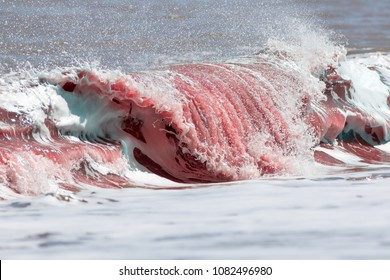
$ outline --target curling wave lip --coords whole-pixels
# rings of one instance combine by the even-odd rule
[[[164,70],[133,73],[112,80],[91,71],[78,70],[76,76],[65,75],[57,82],[62,90],[77,95],[90,95],[103,97],[126,113],[120,117],[120,128],[124,133],[108,133],[108,137],[125,144],[126,149],[137,162],[152,172],[174,181],[183,182],[217,182],[253,178],[270,174],[281,174],[288,171],[289,167],[283,158],[293,157],[301,151],[296,147],[304,132],[317,139],[317,143],[331,143],[336,139],[348,142],[358,142],[365,146],[380,144],[388,142],[389,112],[385,117],[375,118],[352,98],[357,94],[352,81],[342,77],[337,68],[332,66],[325,70],[319,79],[324,81],[323,98],[316,100],[312,93],[302,91],[299,85],[301,76],[293,74],[292,70],[281,63],[271,63],[259,55],[229,62],[175,65]],[[318,151],[315,158],[321,162],[336,163],[328,160]],[[377,82],[381,83],[379,68],[371,68],[367,71],[377,71]],[[288,105],[288,98],[295,99],[294,108]],[[296,131],[298,125],[302,130]]]

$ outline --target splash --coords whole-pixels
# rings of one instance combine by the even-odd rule
[[[0,83],[0,127],[1,137],[0,174],[3,196],[10,190],[16,193],[32,195],[51,191],[59,188],[74,191],[89,186],[116,188],[181,183],[202,183],[298,175],[304,176],[324,171],[319,164],[347,167],[368,164],[387,164],[389,158],[386,152],[375,147],[389,141],[389,113],[390,64],[388,54],[378,54],[365,57],[346,57],[344,48],[333,45],[326,36],[319,36],[302,27],[294,43],[273,39],[268,41],[265,49],[257,54],[220,61],[174,65],[158,69],[128,73],[101,69],[93,65],[64,68],[40,72],[22,71],[2,76]]]

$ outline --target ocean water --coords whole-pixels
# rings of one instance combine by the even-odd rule
[[[0,196],[7,198],[0,202],[0,259],[390,259],[390,212],[389,165],[384,161],[379,164],[362,162],[341,149],[329,152],[334,157],[353,164],[348,168],[316,166],[312,169],[298,161],[307,170],[301,174],[217,184],[177,184],[148,173],[139,171],[125,175],[135,182],[130,188],[107,189],[96,186],[80,186],[82,190],[75,192],[64,190],[55,185],[43,185],[46,167],[38,169],[24,187],[33,190],[34,195],[12,193],[2,186]],[[369,1],[350,0],[338,1],[185,1],[143,1],[0,1],[0,71],[2,80],[12,79],[5,87],[17,91],[22,88],[14,79],[21,80],[37,73],[81,65],[125,72],[154,69],[171,64],[221,60],[256,53],[268,46],[302,56],[309,64],[322,59],[321,53],[347,51],[347,58],[353,65],[382,63],[388,71],[390,46],[390,2],[385,0]],[[345,73],[352,76],[354,72],[348,68]],[[386,145],[380,149],[390,150]]]

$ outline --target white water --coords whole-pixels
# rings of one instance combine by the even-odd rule
[[[385,210],[390,202],[390,192],[387,181],[389,174],[385,169],[372,172],[363,172],[346,175],[309,179],[261,180],[182,190],[156,190],[142,189],[104,190],[88,189],[74,196],[50,195],[4,202],[0,206],[0,218],[7,223],[2,225],[1,238],[1,258],[119,259],[297,259],[386,259],[390,257],[390,224],[390,212]]]

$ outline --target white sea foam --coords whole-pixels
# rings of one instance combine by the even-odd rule
[[[373,118],[371,125],[374,127],[377,126],[383,126],[385,130],[386,141],[390,139],[390,131],[387,131],[387,124],[390,120],[390,112],[388,104],[388,99],[390,95],[390,77],[387,72],[390,70],[390,62],[387,55],[375,54],[373,55],[352,59],[342,62],[337,70],[342,77],[347,80],[351,80],[354,89],[350,100],[347,95],[348,102],[349,101],[362,111]],[[374,67],[378,66],[377,70],[371,70],[370,67]]]

